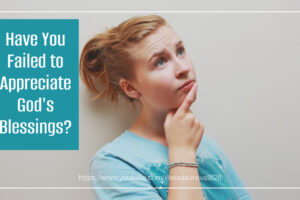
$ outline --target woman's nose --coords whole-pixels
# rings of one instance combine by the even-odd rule
[[[179,78],[182,76],[187,76],[189,71],[189,67],[184,63],[182,62],[178,62],[176,65],[176,77]]]

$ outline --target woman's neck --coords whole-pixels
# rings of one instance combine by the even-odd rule
[[[165,116],[166,118],[167,111],[161,112],[156,112],[153,110],[147,109],[143,107],[142,106],[141,112],[138,118],[134,124],[128,130],[138,135],[146,138],[160,143],[166,146],[168,146],[167,145],[164,128]]]

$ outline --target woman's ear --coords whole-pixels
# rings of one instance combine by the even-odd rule
[[[134,98],[138,98],[142,95],[141,94],[134,86],[133,83],[127,80],[122,78],[119,82],[120,86],[122,89],[129,97]]]

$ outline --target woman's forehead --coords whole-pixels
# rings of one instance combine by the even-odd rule
[[[166,48],[171,48],[177,44],[181,40],[175,32],[170,28],[166,26],[164,26],[159,28],[154,32],[144,38],[140,43],[136,44],[132,50],[134,55],[135,53],[136,57],[138,57],[144,59],[142,60],[147,59],[147,60],[154,54],[161,51]]]

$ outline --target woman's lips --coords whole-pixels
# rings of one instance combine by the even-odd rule
[[[179,90],[188,91],[193,87],[194,81],[192,81],[190,82],[179,89]]]

